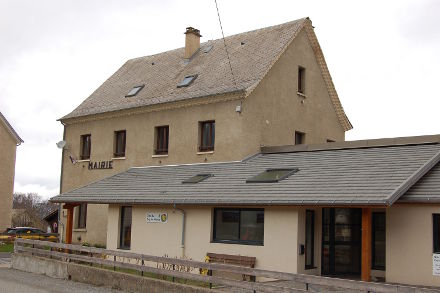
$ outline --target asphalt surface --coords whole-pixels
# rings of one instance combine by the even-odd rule
[[[43,275],[28,273],[9,268],[9,264],[5,265],[0,265],[0,293],[68,293],[102,293],[106,292],[117,293],[123,292],[118,290],[113,290],[110,288],[90,286],[91,285],[64,280],[51,278]],[[0,258],[0,260],[4,258]]]

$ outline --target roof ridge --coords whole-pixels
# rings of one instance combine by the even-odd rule
[[[0,119],[6,127],[10,134],[15,138],[17,146],[24,142],[17,133],[5,117],[0,111]]]
[[[438,135],[410,136],[406,137],[385,138],[348,141],[314,144],[274,146],[262,146],[260,151],[264,154],[276,153],[299,152],[324,151],[329,150],[355,149],[381,147],[388,147],[410,145],[432,144],[436,144],[440,143],[440,134]]]

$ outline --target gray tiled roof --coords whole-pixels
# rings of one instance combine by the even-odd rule
[[[262,78],[273,60],[278,56],[303,25],[305,18],[284,24],[230,36],[226,41],[237,86],[234,85],[222,39],[201,43],[201,50],[186,64],[184,58],[184,48],[177,49],[154,55],[132,59],[128,61],[113,75],[106,81],[87,99],[72,112],[61,119],[63,119],[156,104],[230,92],[250,88]],[[186,88],[177,88],[177,86],[185,76],[198,74],[197,80],[190,86]],[[124,97],[133,87],[142,84],[147,85],[136,96],[128,98]],[[207,53],[203,52],[204,47],[213,45],[212,49]]]
[[[52,199],[56,202],[85,202],[108,203],[149,204],[215,204],[228,205],[239,204],[254,205],[265,204],[284,205],[288,204],[319,205],[367,205],[390,205],[411,186],[406,183],[425,174],[424,167],[430,162],[438,162],[440,155],[440,143],[375,147],[266,154],[259,154],[247,160],[238,162],[134,168],[84,187],[66,193]],[[286,179],[276,183],[245,183],[247,179],[269,168],[296,168],[300,170]],[[184,180],[201,173],[210,173],[214,176],[196,184],[181,184]]]
[[[400,201],[405,202],[422,202],[427,203],[431,202],[440,203],[440,162],[435,167],[415,184],[408,191],[405,195],[401,197]]]
[[[7,129],[15,139],[17,144],[20,144],[24,142],[17,133],[14,129],[1,112],[0,113],[0,122],[2,122],[5,126]]]

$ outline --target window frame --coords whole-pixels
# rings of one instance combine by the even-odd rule
[[[304,252],[305,264],[305,268],[306,270],[310,269],[314,269],[316,268],[315,263],[315,211],[313,210],[306,210],[305,229],[305,243],[304,248],[305,248]],[[308,239],[307,235],[308,223],[308,219],[307,214],[311,213],[311,221],[310,226],[312,231],[311,232],[311,240],[310,238],[312,250],[310,264],[308,263],[307,254],[307,244],[309,239]]]
[[[91,156],[91,134],[85,134],[80,136],[80,160],[89,160]],[[85,147],[85,143],[87,143],[88,147],[86,149]],[[88,150],[88,154],[85,154],[85,150]]]
[[[117,130],[119,131],[114,131],[114,151],[113,156],[116,157],[114,158],[125,157],[126,153],[126,130]],[[118,145],[119,135],[121,135],[123,134],[122,146],[123,151],[122,152],[118,152]]]
[[[295,141],[295,145],[300,145],[305,144],[305,139],[306,133],[299,131],[295,131],[295,138],[294,136]],[[298,137],[302,138],[301,139],[301,142],[298,142]]]
[[[265,208],[214,208],[213,213],[213,222],[212,243],[236,244],[249,245],[260,246],[264,246],[264,228]],[[250,211],[263,212],[263,241],[251,240],[240,240],[241,222],[241,211]],[[217,225],[218,225],[217,220],[217,211],[238,211],[239,216],[238,223],[238,240],[219,239],[216,237]]]
[[[77,209],[75,225],[75,229],[86,229],[87,225],[87,203],[83,203],[79,205],[78,204]]]
[[[386,256],[384,261],[385,265],[383,266],[377,265],[375,264],[376,246],[375,247],[376,238],[375,236],[376,226],[375,224],[377,219],[376,218],[377,215],[381,215],[385,217],[385,230],[384,232],[386,237],[386,213],[385,211],[383,212],[373,212],[372,215],[372,230],[371,234],[372,244],[371,242],[372,247],[371,262],[371,269],[385,271],[386,265]],[[386,242],[386,238],[385,239],[385,244]],[[385,248],[386,250],[386,245]]]
[[[440,245],[436,245],[439,244],[440,237],[440,233],[436,233],[439,231],[440,221],[440,214],[434,213],[432,214],[433,232],[433,253],[440,253]]]
[[[199,130],[200,134],[198,150],[201,152],[205,152],[214,151],[215,147],[215,120],[209,120],[205,121],[199,121]],[[211,141],[212,145],[203,145],[204,139],[205,138],[204,129],[206,124],[210,124],[208,138]]]
[[[297,88],[297,92],[304,95],[305,93],[305,77],[306,71],[305,67],[299,66],[298,67],[298,79]]]
[[[120,207],[119,218],[120,216],[119,223],[119,234],[118,249],[126,250],[130,250],[131,248],[131,241],[133,221],[133,211],[132,206],[122,206]],[[130,240],[127,246],[123,239],[123,227],[125,215],[125,211],[129,208],[131,210],[130,235]]]
[[[155,149],[154,151],[155,155],[164,155],[168,154],[169,150],[169,125],[165,125],[161,126],[156,126],[155,129]],[[166,145],[166,148],[160,148],[160,146],[161,142]],[[166,137],[161,137],[164,136]]]

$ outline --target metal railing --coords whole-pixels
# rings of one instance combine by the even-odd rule
[[[406,292],[417,293],[440,292],[440,289],[414,287],[395,284],[378,283],[366,282],[309,275],[288,273],[224,264],[204,262],[175,258],[154,256],[129,252],[76,245],[24,239],[15,239],[14,254],[30,254],[42,257],[53,258],[67,262],[76,262],[99,265],[116,270],[116,268],[150,273],[160,276],[165,276],[236,288],[246,289],[256,292],[309,292],[313,286],[328,287],[328,291],[337,290],[346,290],[364,292]],[[258,277],[264,280],[255,282],[242,280],[230,279],[218,276],[211,276],[207,271],[234,273],[240,275],[244,275]],[[177,269],[183,267],[197,269],[192,271]]]

